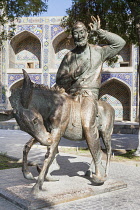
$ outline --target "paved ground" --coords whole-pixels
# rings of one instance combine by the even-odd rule
[[[127,189],[120,190],[109,193],[93,196],[75,201],[73,201],[57,205],[50,208],[45,208],[44,210],[50,209],[57,210],[86,210],[84,209],[91,210],[123,210],[127,209],[128,210],[132,210],[130,209],[136,210],[140,209],[140,198],[139,194],[140,190],[140,165],[129,162],[129,164],[121,162],[117,163],[115,162],[111,162],[110,173],[110,177],[113,177],[115,179],[120,179],[126,182],[128,186]],[[22,153],[23,145],[27,142],[30,137],[29,135],[21,131],[4,130],[0,130],[0,152],[7,153],[9,156],[13,156],[17,158],[22,158]],[[127,135],[123,134],[117,135],[114,134],[112,137],[112,145],[113,149],[133,149],[137,148],[138,142],[138,136],[133,134],[134,135]],[[69,164],[69,168],[71,165],[71,171],[73,172],[72,176],[74,176],[78,173],[79,167],[83,168],[83,164],[90,161],[91,159],[87,157],[83,157],[66,154],[61,153],[59,157],[61,159],[62,169],[68,167],[68,162],[73,164]],[[31,150],[30,155],[30,160],[32,161],[43,158],[46,151],[44,147],[36,146]],[[2,198],[0,198],[0,210],[16,210],[21,209]],[[73,147],[86,147],[86,142],[75,142],[62,139],[60,146]],[[9,169],[10,171],[6,170],[0,173],[7,175],[6,174],[15,169]],[[1,181],[1,186],[3,186],[6,178],[4,177]],[[71,173],[66,175],[71,176]],[[21,169],[17,169],[18,171]],[[14,182],[14,176],[13,179]]]

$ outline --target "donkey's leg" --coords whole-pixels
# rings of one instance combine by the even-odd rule
[[[91,161],[89,169],[86,171],[85,176],[91,177],[92,179],[92,176],[95,170],[95,166],[93,158],[92,161]],[[100,131],[99,134],[99,139],[101,136],[100,135]],[[98,129],[98,131],[99,131],[99,130]]]
[[[106,163],[106,167],[105,172],[106,176],[108,176],[109,170],[110,161],[111,155],[111,150],[112,152],[111,147],[111,135],[109,131],[110,130],[105,130],[107,131],[102,131],[101,134],[102,139],[106,149],[107,158]]]
[[[104,180],[105,171],[102,165],[101,158],[101,151],[100,144],[99,135],[95,120],[96,118],[97,108],[96,103],[93,98],[88,97],[84,97],[82,100],[81,109],[81,114],[82,124],[86,140],[94,162],[95,166],[95,175],[92,176],[93,181],[97,183],[104,183],[105,179]],[[88,109],[88,113],[87,111]]]
[[[58,146],[57,149],[56,154],[53,161],[48,170],[48,172],[45,177],[45,180],[48,181],[59,181],[59,179],[52,176],[51,173],[52,172],[55,170],[59,170],[60,168],[60,167],[57,162],[57,158],[56,160],[58,153],[59,155]],[[48,150],[45,156],[45,159],[48,158],[50,149],[50,147],[48,147]]]
[[[56,110],[55,114],[51,119],[53,124],[53,128],[51,131],[51,136],[52,144],[51,144],[48,156],[44,161],[43,167],[40,173],[37,181],[32,190],[32,193],[36,194],[37,193],[38,193],[41,188],[42,190],[43,181],[44,183],[45,176],[48,172],[49,167],[53,161],[58,150],[58,145],[61,137],[66,129],[67,126],[69,121],[70,103],[65,103],[64,106],[60,106],[59,109]]]
[[[56,181],[60,180],[57,178],[57,179],[51,175],[51,171],[52,172],[55,170],[59,170],[60,168],[60,167],[57,162],[56,158],[59,153],[58,148],[55,156],[55,157],[53,161],[50,165],[50,168],[49,166],[48,172],[45,177],[45,181]],[[49,157],[50,150],[50,146],[47,147],[47,152],[45,156],[45,159]],[[42,169],[43,168],[38,165],[37,166],[37,169],[39,173],[40,173]]]
[[[31,138],[25,145],[23,151],[23,163],[22,168],[23,176],[27,179],[32,179],[30,180],[35,179],[32,174],[33,173],[29,172],[28,168],[27,157],[30,150],[33,145],[34,144],[38,142],[34,139],[36,138]]]
[[[56,152],[58,145],[59,141],[52,143],[52,145],[51,145],[48,157],[44,160],[44,163],[40,173],[38,179],[36,183],[32,189],[32,193],[35,194],[37,194],[42,187],[44,181],[45,175],[46,174],[48,170],[50,165],[54,159],[55,157]]]

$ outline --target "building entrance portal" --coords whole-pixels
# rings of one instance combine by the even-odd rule
[[[124,120],[130,121],[131,117],[131,96],[130,89],[122,82],[116,79],[112,79],[107,82],[103,83],[100,89],[100,97],[101,99],[106,101],[111,105],[112,105],[115,110],[115,120],[121,121]]]
[[[33,34],[27,31],[25,31],[15,36],[11,41],[9,48],[9,68],[17,69],[26,68],[36,69],[41,68],[41,44],[39,39]]]

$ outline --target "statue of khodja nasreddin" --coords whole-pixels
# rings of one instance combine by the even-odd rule
[[[25,144],[23,152],[23,165],[22,169],[24,177],[28,179],[34,179],[33,175],[29,172],[27,161],[27,157],[32,145],[38,142],[42,145],[47,146],[47,151],[42,169],[38,165],[39,176],[32,190],[36,194],[42,187],[44,179],[54,178],[50,176],[52,163],[58,152],[58,146],[62,136],[71,140],[83,140],[85,139],[90,150],[95,167],[95,173],[91,168],[87,173],[91,178],[92,182],[98,183],[100,184],[105,182],[108,173],[109,163],[111,152],[111,135],[113,130],[114,116],[114,109],[107,103],[98,99],[99,90],[101,82],[101,71],[103,63],[106,59],[110,58],[117,54],[122,49],[125,44],[125,41],[117,35],[100,29],[100,19],[99,18],[92,17],[92,23],[90,23],[90,29],[98,34],[102,38],[106,39],[109,44],[103,47],[88,44],[88,33],[84,24],[80,22],[75,23],[72,30],[72,34],[76,47],[71,51],[66,54],[58,70],[56,78],[56,86],[52,88],[47,87],[33,83],[25,70],[23,70],[23,84],[19,87],[13,88],[9,99],[13,110],[1,111],[0,114],[0,121],[10,120],[11,118],[15,118],[21,130],[22,130],[30,134],[33,138],[31,139]],[[105,168],[102,166],[100,142],[99,137],[102,137],[104,143],[107,150],[107,159]]]

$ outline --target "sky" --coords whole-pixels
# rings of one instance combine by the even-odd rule
[[[44,13],[43,12],[41,16],[63,16],[67,15],[66,13],[66,9],[70,8],[72,4],[72,0],[48,0],[48,11]]]

